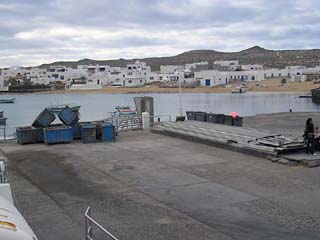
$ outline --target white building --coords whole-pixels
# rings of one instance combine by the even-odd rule
[[[205,71],[195,72],[194,75],[194,79],[199,82],[201,86],[211,87],[214,86],[225,84],[227,84],[231,82],[240,81],[259,81],[264,80],[264,77],[262,73],[257,71],[225,71],[211,70],[207,70]]]
[[[48,78],[47,77],[47,73],[46,69],[35,68],[31,68],[26,74],[26,78],[32,82],[34,84],[49,84]]]
[[[228,61],[223,60],[219,61],[214,61],[214,65],[217,65],[225,68],[229,70],[235,70],[240,68],[240,65],[239,60],[232,60]]]
[[[246,65],[241,65],[241,69],[245,71],[254,70],[260,70],[264,69],[263,66],[264,65],[256,64],[250,64]]]
[[[25,76],[28,70],[25,68],[18,66],[13,66],[15,67],[6,68],[1,70],[1,74],[4,81],[6,81],[10,79],[11,78],[23,79]]]
[[[122,86],[127,86],[131,87],[136,86],[141,86],[146,84],[150,81],[149,76],[151,72],[151,67],[146,65],[146,63],[138,61],[134,62],[136,63],[131,64],[127,64],[127,67],[121,71],[122,73]]]
[[[198,68],[202,68],[209,65],[210,64],[206,61],[201,61],[203,62],[199,62],[193,63],[185,64],[185,70],[188,71],[188,70],[192,71],[197,69]]]
[[[161,65],[160,68],[160,73],[166,74],[167,73],[183,72],[185,70],[185,66],[181,65]]]

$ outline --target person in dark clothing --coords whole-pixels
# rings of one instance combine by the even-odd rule
[[[314,152],[314,126],[312,120],[312,118],[308,118],[306,122],[305,131],[304,136],[305,134],[306,144],[306,153],[311,153],[313,155],[317,155]]]

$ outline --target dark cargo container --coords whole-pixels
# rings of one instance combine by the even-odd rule
[[[243,121],[243,117],[235,117],[237,118],[233,118],[233,126],[235,126],[242,127]]]
[[[96,125],[92,124],[86,124],[82,126],[82,137],[83,143],[96,143]]]
[[[32,126],[36,127],[45,128],[43,127],[48,127],[55,119],[55,115],[46,109],[44,109],[38,116],[34,122],[33,122]]]
[[[195,120],[205,122],[207,121],[207,113],[203,112],[195,112]]]
[[[77,125],[73,125],[72,127],[73,135],[73,139],[82,139],[82,125],[78,124]]]
[[[6,125],[6,122],[7,118],[2,118],[4,117],[0,118],[0,125],[2,126]]]
[[[225,116],[224,114],[215,114],[215,120],[217,124],[224,124],[224,120]]]
[[[226,115],[224,117],[224,124],[227,125],[232,126],[233,124],[233,120],[232,116]]]
[[[187,111],[186,113],[187,117],[187,120],[196,120],[195,117],[195,112],[191,111]]]
[[[58,115],[59,119],[65,124],[69,126],[77,124],[79,119],[78,114],[78,112],[72,110],[70,107],[66,106]]]
[[[216,123],[216,114],[212,113],[208,113],[207,116],[207,122],[214,123]]]
[[[31,126],[26,126],[24,127],[18,127],[16,130],[17,140],[18,144],[25,144],[38,143],[42,143],[44,142],[43,129],[44,128],[35,128]]]

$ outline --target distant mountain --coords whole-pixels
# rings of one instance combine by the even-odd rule
[[[320,49],[300,50],[269,50],[259,46],[255,46],[238,52],[222,52],[211,50],[194,50],[185,52],[175,56],[167,57],[157,57],[137,59],[100,60],[84,59],[75,62],[69,61],[55,62],[53,63],[40,65],[39,67],[44,68],[55,65],[62,65],[75,68],[78,65],[97,65],[95,64],[114,66],[126,66],[126,64],[139,60],[145,62],[151,67],[154,72],[160,69],[160,65],[176,65],[204,61],[208,61],[210,65],[217,60],[239,60],[241,64],[262,64],[270,68],[274,67],[279,68],[291,65],[300,65],[313,66],[320,65]]]

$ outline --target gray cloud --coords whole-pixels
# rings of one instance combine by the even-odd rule
[[[260,0],[127,0],[120,1],[105,0],[1,0],[0,8],[0,66],[40,64],[44,61],[67,60],[76,60],[83,58],[110,59],[108,58],[161,56],[177,54],[183,51],[194,49],[213,49],[223,51],[237,51],[255,45],[261,45],[267,48],[283,49],[302,48],[319,48],[320,26],[320,2],[316,0],[272,0],[268,1]]]

